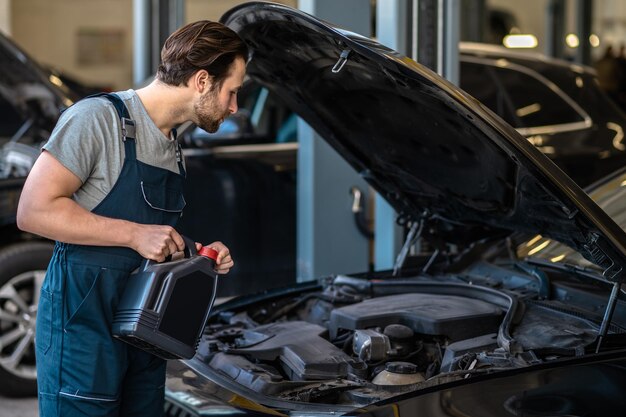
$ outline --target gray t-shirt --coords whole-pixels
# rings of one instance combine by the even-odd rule
[[[94,209],[112,189],[120,174],[125,156],[124,142],[122,140],[120,119],[112,104],[104,96],[79,101],[63,112],[48,141],[42,148],[47,151],[83,182],[72,198],[81,206],[90,211]],[[136,123],[136,153],[138,161],[179,173],[176,157],[176,141],[165,136],[153,122],[135,91],[131,89],[117,93],[127,107],[131,117]]]

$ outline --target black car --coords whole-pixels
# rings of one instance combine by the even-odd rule
[[[594,70],[565,61],[546,57],[540,54],[516,51],[492,45],[462,43],[460,47],[460,87],[494,112],[517,130],[552,160],[581,186],[586,186],[623,166],[626,161],[626,144],[624,140],[626,117],[622,111],[600,88]]]
[[[202,132],[191,130],[194,134],[181,136],[188,146],[185,151],[190,177],[186,191],[189,205],[180,223],[180,231],[200,241],[225,240],[237,255],[238,263],[227,279],[220,282],[220,296],[259,291],[266,287],[293,283],[295,275],[296,209],[294,115],[282,97],[258,84],[250,84],[248,94],[243,90],[241,106],[249,111],[248,115],[243,113],[225,123],[219,137],[204,137]],[[0,392],[6,395],[27,395],[35,393],[35,368],[32,344],[38,293],[52,249],[50,242],[19,231],[15,226],[15,208],[24,178],[38,154],[40,145],[47,139],[60,111],[81,96],[56,79],[17,46],[0,34],[0,146],[0,261]],[[541,82],[539,86],[552,92],[560,80],[548,78],[554,72],[573,73],[563,76],[572,86],[580,84],[575,74],[583,74],[580,90],[558,86],[558,96],[576,97],[572,91],[586,91],[595,85],[584,80],[593,75],[586,70],[534,57],[528,62],[541,61],[546,70],[536,69],[533,77]],[[577,104],[593,121],[580,130],[563,133],[585,134],[602,131],[611,119],[615,125],[624,126],[620,118],[609,109],[604,97],[592,91],[584,93],[584,97],[597,97],[597,101],[583,100]],[[609,140],[587,148],[587,152],[600,152],[586,159],[590,165],[584,173],[606,168],[604,154],[619,154],[620,137],[605,135]],[[461,62],[476,60],[485,54],[486,65],[502,65],[502,61],[488,54],[483,46],[461,45]],[[581,144],[594,143],[594,136],[584,140],[560,141],[566,149],[574,149]],[[552,123],[547,105],[542,108],[539,128]],[[511,71],[519,69],[514,54],[510,54]],[[528,130],[521,133],[537,136],[542,132]],[[586,103],[597,103],[598,110],[586,107]],[[220,221],[207,221],[206,211],[212,213],[211,218]],[[576,106],[570,105],[567,110],[577,112]],[[527,123],[520,128],[537,127]],[[472,55],[472,48],[480,51]]]
[[[436,241],[439,249],[426,258],[400,258],[395,270],[333,276],[227,302],[213,310],[193,360],[169,363],[166,391],[169,415],[235,414],[264,415],[479,416],[622,415],[626,405],[622,392],[626,389],[626,310],[621,287],[626,265],[626,232],[579,187],[521,134],[477,100],[424,67],[371,40],[331,26],[298,10],[266,3],[250,3],[232,9],[221,19],[247,42],[253,54],[247,70],[250,77],[276,95],[303,118],[359,172],[400,214],[410,230],[405,247],[418,237]],[[623,171],[595,188],[610,213],[616,209],[606,201],[618,202],[626,176]],[[515,248],[518,237],[526,236],[522,249],[549,238],[548,244],[526,253]],[[553,241],[561,245],[545,257],[535,257]],[[576,256],[560,256],[568,249],[587,263],[574,263]]]

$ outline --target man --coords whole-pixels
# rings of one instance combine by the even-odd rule
[[[115,95],[82,100],[64,112],[25,183],[18,208],[17,224],[22,229],[57,241],[41,292],[37,317],[36,347],[40,416],[162,416],[164,396],[165,361],[113,338],[110,332],[113,316],[129,275],[145,257],[159,262],[184,249],[184,241],[174,228],[185,204],[182,189],[185,170],[173,127],[189,119],[210,132],[214,132],[226,117],[237,110],[237,93],[243,82],[248,49],[235,33],[219,23],[203,21],[187,25],[171,35],[162,49],[160,65],[155,80],[145,88],[120,92]],[[227,273],[233,264],[228,248],[219,241],[209,245],[218,251],[217,273]]]

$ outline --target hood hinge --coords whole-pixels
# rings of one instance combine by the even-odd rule
[[[602,237],[594,233],[588,239],[584,247],[592,257],[593,261],[603,269],[603,276],[614,284],[605,310],[602,323],[599,331],[596,348],[596,354],[600,351],[602,342],[608,333],[608,330],[611,323],[613,314],[616,307],[623,279],[622,274],[623,270],[622,265],[616,262],[617,256],[614,251],[605,241]]]
[[[615,252],[599,234],[592,233],[585,244],[584,247],[591,257],[591,259],[594,263],[602,268],[604,278],[610,281],[621,281],[623,270],[622,265],[615,260],[619,258]]]

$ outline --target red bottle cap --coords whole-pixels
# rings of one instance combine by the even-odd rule
[[[218,251],[217,251],[212,248],[208,246],[204,246],[198,251],[198,255],[210,258],[216,261],[218,256]]]

